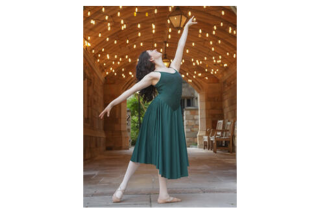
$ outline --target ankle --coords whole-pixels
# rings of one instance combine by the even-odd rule
[[[126,189],[127,185],[123,183],[120,184],[121,189]]]
[[[159,199],[166,199],[170,197],[170,195],[168,194],[159,194],[158,200]]]

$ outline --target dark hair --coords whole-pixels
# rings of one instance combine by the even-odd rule
[[[138,62],[136,66],[136,74],[137,82],[138,82],[146,75],[151,72],[155,70],[155,64],[150,61],[150,56],[147,51],[144,51],[140,54]],[[154,99],[154,98],[156,94],[156,90],[154,86],[153,85],[147,86],[149,87],[144,88],[139,92],[142,98],[143,98],[143,102],[149,102]]]

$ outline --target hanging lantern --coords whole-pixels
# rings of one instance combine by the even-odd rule
[[[172,24],[174,28],[178,29],[182,29],[185,23],[186,23],[187,18],[188,17],[184,15],[180,9],[178,5],[175,10],[176,11],[171,12],[169,16],[170,23]]]

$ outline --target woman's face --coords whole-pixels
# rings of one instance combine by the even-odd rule
[[[162,57],[162,53],[157,51],[157,49],[153,49],[155,50],[147,50],[148,54],[150,55],[150,59],[149,60],[153,62],[155,60],[161,57]]]

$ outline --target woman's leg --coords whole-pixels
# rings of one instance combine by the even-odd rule
[[[128,181],[129,181],[131,177],[140,165],[140,163],[134,162],[130,160],[128,165],[127,170],[123,179],[122,183],[120,184],[121,188],[121,189],[125,189],[127,187]],[[117,197],[120,197],[121,195],[121,191],[117,191],[116,194]]]
[[[167,178],[161,177],[160,173],[159,175],[159,171],[158,169],[159,185],[159,195],[158,199],[165,199],[169,198],[169,195],[167,189]]]
[[[180,202],[181,200],[180,198],[172,197],[170,197],[169,193],[168,195],[167,186],[167,182],[166,184],[167,178],[161,177],[160,173],[159,175],[159,171],[158,169],[159,183],[159,193],[158,202],[162,203],[173,202]],[[162,201],[165,200],[165,202]]]

